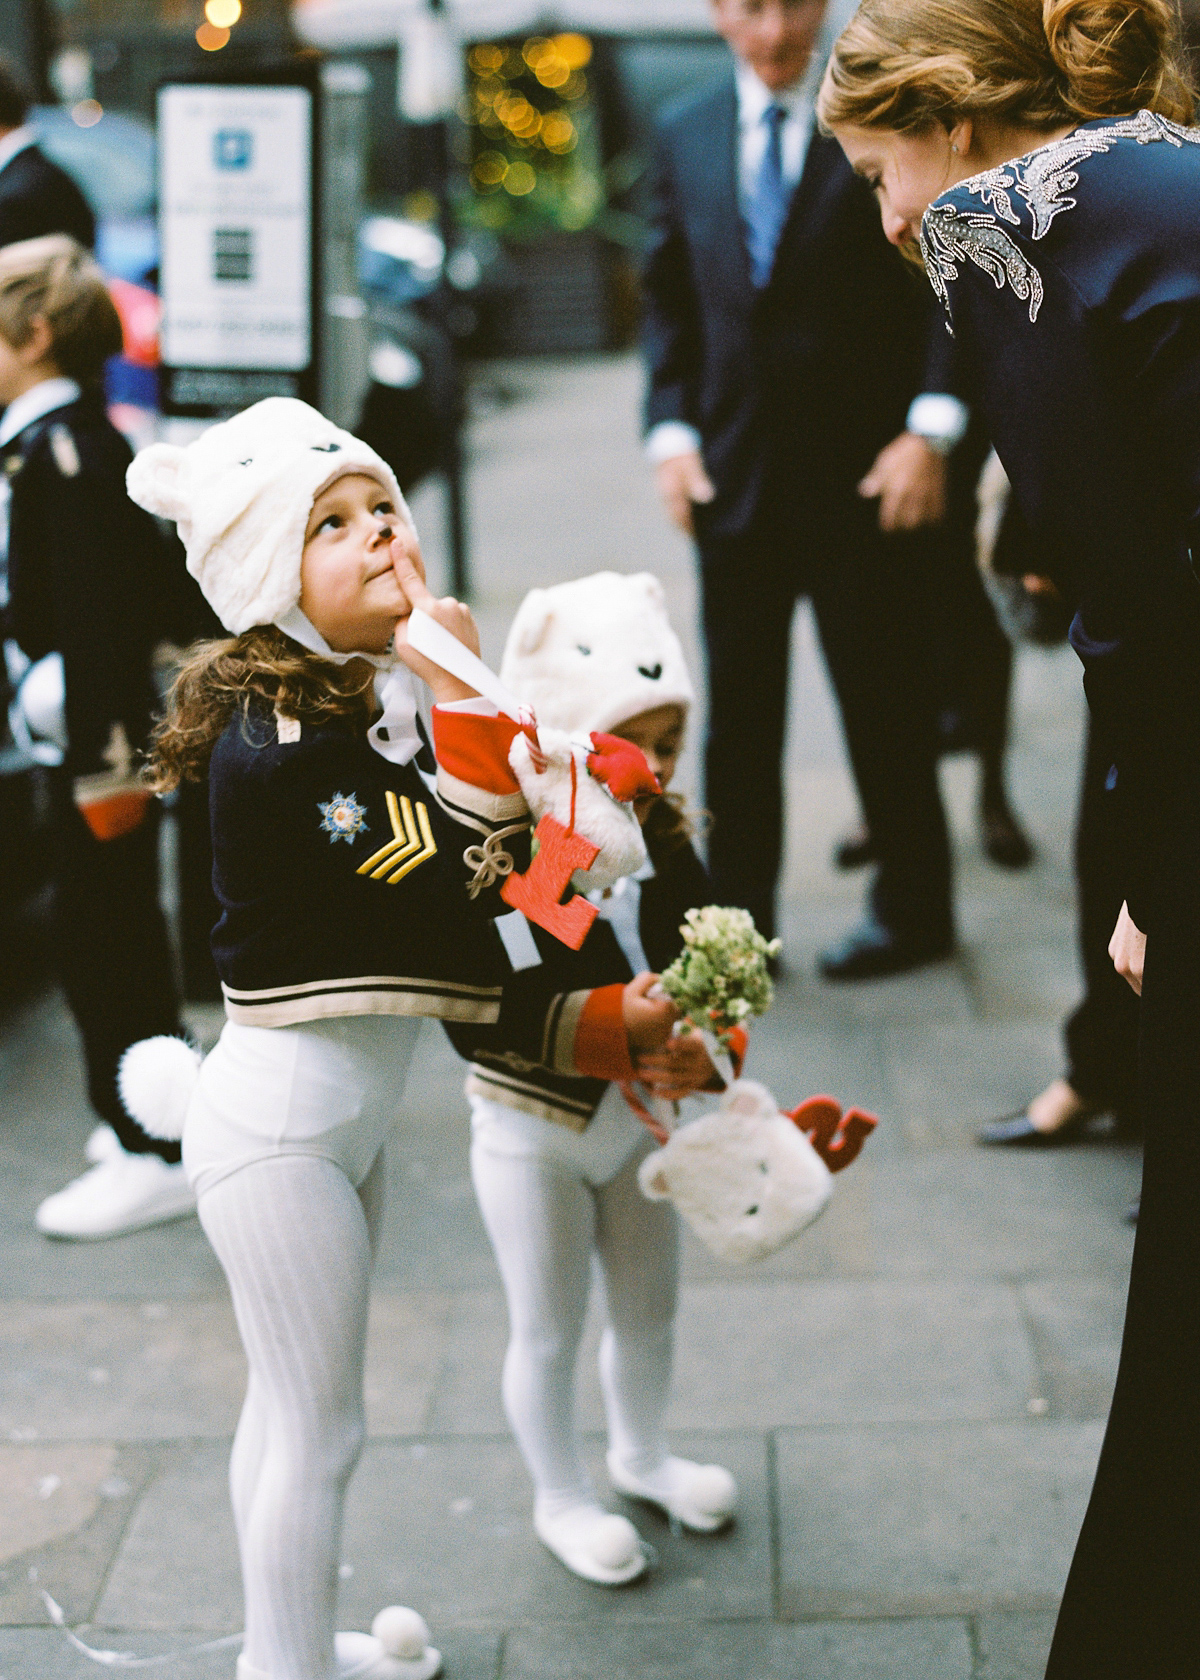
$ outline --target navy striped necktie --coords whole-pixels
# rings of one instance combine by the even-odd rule
[[[767,126],[767,144],[753,193],[745,204],[744,213],[752,280],[757,289],[765,287],[769,281],[776,251],[787,215],[791,195],[784,179],[782,151],[782,129],[789,112],[783,107],[772,102],[764,111],[762,120]]]

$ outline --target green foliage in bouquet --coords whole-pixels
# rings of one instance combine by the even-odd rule
[[[680,1030],[704,1029],[714,1035],[724,1051],[729,1049],[731,1031],[750,1017],[766,1013],[773,1000],[773,987],[767,968],[767,960],[777,955],[782,945],[778,939],[768,942],[756,929],[752,916],[743,909],[710,906],[688,911],[681,929],[685,949],[661,976],[661,985],[686,1018]]]

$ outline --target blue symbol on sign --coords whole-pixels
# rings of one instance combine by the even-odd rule
[[[252,163],[253,153],[253,135],[251,131],[242,129],[219,129],[214,136],[213,147],[215,168],[224,171],[235,171],[248,169]]]

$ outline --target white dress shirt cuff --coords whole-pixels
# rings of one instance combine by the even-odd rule
[[[926,392],[918,396],[909,407],[906,422],[906,430],[923,438],[940,453],[949,454],[962,439],[966,432],[969,420],[969,410],[965,404],[951,394]]]
[[[650,463],[656,466],[670,459],[701,450],[701,437],[694,427],[679,421],[663,421],[649,431],[645,441],[645,454]]]

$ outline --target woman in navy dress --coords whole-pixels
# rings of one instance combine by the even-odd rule
[[[1141,1084],[1146,1137],[1143,1195],[1119,1375],[1097,1477],[1060,1613],[1048,1674],[1058,1680],[1195,1680],[1200,1674],[1200,389],[1200,134],[1169,0],[866,0],[838,42],[821,94],[820,116],[877,194],[886,233],[899,245],[917,240],[986,423],[1052,576],[1081,607],[1071,631],[1098,726],[1116,745],[1109,809],[1122,830],[1125,903],[1111,949],[1118,968],[1142,995]]]

